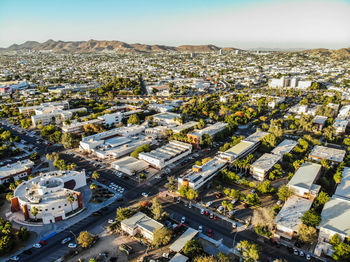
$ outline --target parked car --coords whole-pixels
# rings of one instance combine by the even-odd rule
[[[200,225],[198,228],[198,232],[202,233],[203,231],[203,227]]]
[[[142,196],[147,198],[149,195],[146,193],[144,192],[141,194]]]
[[[217,199],[222,198],[222,193],[217,193],[216,196]]]
[[[41,244],[37,243],[33,244],[33,247],[36,248],[40,248],[43,246]]]
[[[211,229],[209,229],[207,235],[209,236],[207,237],[212,237],[213,233]]]
[[[299,254],[298,250],[296,249],[295,248],[293,252],[294,254],[294,255],[298,256]]]
[[[77,246],[77,244],[75,243],[69,243],[68,246],[70,248],[76,248]]]
[[[71,240],[71,238],[69,237],[66,238],[61,241],[61,244],[65,244]]]
[[[310,254],[306,254],[306,258],[307,260],[311,260],[311,255]]]
[[[234,221],[232,224],[232,228],[235,229],[237,228],[237,225]]]
[[[214,202],[210,201],[208,203],[207,201],[206,207],[210,207],[210,205]]]
[[[181,219],[181,223],[184,224],[186,221],[186,217],[184,215]]]
[[[18,256],[12,256],[10,259],[10,260],[15,261],[19,261],[20,257]]]
[[[119,250],[126,253],[128,255],[132,252],[133,248],[128,245],[124,244],[120,244],[122,245],[119,245]]]
[[[203,214],[206,212],[204,211],[206,210],[202,209],[200,210],[200,214],[204,215]]]
[[[224,208],[221,204],[217,209],[217,210],[220,214],[224,209]]]

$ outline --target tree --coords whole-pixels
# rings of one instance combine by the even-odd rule
[[[229,256],[222,252],[219,252],[216,256],[217,261],[220,262],[230,262],[231,260],[230,256]]]
[[[95,183],[91,183],[90,185],[90,189],[93,190],[94,190],[98,187],[97,186]]]
[[[95,236],[90,233],[91,232],[85,231],[81,231],[77,239],[78,243],[79,244],[84,248],[91,246],[94,240]]]
[[[194,260],[194,262],[217,262],[219,261],[212,256],[199,256],[201,257],[196,257]]]
[[[200,137],[199,144],[202,147],[212,147],[213,145],[213,140],[211,136],[212,135],[206,134],[204,134]]]
[[[250,193],[252,194],[248,194],[246,197],[246,203],[250,205],[259,205],[260,203],[260,199],[257,193]]]
[[[280,200],[285,201],[291,196],[293,195],[293,191],[286,185],[284,185],[280,187],[277,193],[278,196]]]
[[[193,240],[188,241],[185,245],[183,251],[184,255],[185,255],[190,258],[193,259],[198,256],[199,256],[203,253],[203,249],[201,245],[198,241],[193,239]]]
[[[30,160],[34,161],[40,159],[40,157],[38,153],[37,152],[33,152],[35,153],[30,154]]]
[[[171,239],[172,235],[170,230],[169,230],[165,227],[163,227],[158,229],[154,232],[152,244],[156,247],[159,248],[157,247],[163,246],[169,243]]]
[[[175,191],[176,189],[176,181],[174,176],[169,176],[168,178],[167,176],[168,183],[165,184],[165,187],[169,189],[171,191]]]
[[[77,140],[75,135],[67,132],[63,134],[61,138],[61,142],[64,147],[64,148],[68,149],[76,147],[78,144],[78,140]]]
[[[255,262],[259,260],[259,246],[254,243],[251,243],[245,240],[244,241],[240,241],[237,246],[237,248],[240,254],[243,259],[243,261],[250,262]]]
[[[257,186],[257,190],[262,194],[272,193],[276,191],[275,190],[272,186],[271,181],[267,180],[265,180],[265,181]]]
[[[132,125],[133,124],[138,125],[140,124],[140,120],[137,114],[134,114],[130,116],[127,123]]]
[[[123,208],[119,207],[117,210],[116,215],[116,221],[120,222],[121,221],[125,219],[129,218],[135,214],[135,211],[133,209],[129,208]]]
[[[100,174],[96,171],[94,171],[91,176],[94,180],[98,180],[100,176]]]
[[[13,197],[13,192],[10,192],[6,194],[6,200],[11,201],[11,200]]]
[[[301,219],[303,223],[309,226],[314,226],[312,227],[318,226],[321,221],[321,217],[317,212],[312,209],[307,211],[306,211]]]
[[[39,211],[37,207],[35,206],[34,205],[31,209],[31,213],[35,218],[36,219],[37,214],[38,216]]]
[[[163,210],[162,206],[159,202],[156,196],[155,198],[153,198],[151,210],[154,218],[155,220],[159,220],[164,216],[165,212]]]
[[[309,243],[311,244],[316,242],[318,236],[316,228],[312,227],[313,226],[308,226],[304,224],[300,224],[298,228],[298,237],[302,242]]]
[[[315,201],[315,206],[318,206],[316,207],[322,206],[327,203],[330,197],[329,196],[326,192],[322,191],[321,191]]]
[[[73,210],[73,204],[75,200],[75,199],[74,195],[70,194],[67,196],[67,199],[71,206],[72,212]]]
[[[341,242],[341,241],[338,234],[337,233],[333,235],[330,240],[330,243],[332,246],[336,246],[340,244]]]
[[[12,182],[9,186],[9,189],[13,191],[16,189],[16,185],[13,183]]]
[[[135,149],[130,155],[131,157],[138,158],[139,154],[142,152],[148,152],[152,149],[150,149],[150,145],[148,144],[144,144],[146,145],[143,145]]]
[[[343,261],[345,262],[350,260],[350,245],[346,243],[342,242],[340,244],[334,247],[334,252],[332,256],[335,261]]]

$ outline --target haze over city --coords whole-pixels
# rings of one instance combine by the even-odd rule
[[[203,0],[183,1],[140,1],[114,1],[106,0],[98,1],[68,0],[47,2],[43,0],[29,1],[21,0],[17,1],[3,0],[0,4],[0,47],[7,47],[15,43],[20,44],[28,40],[43,42],[50,39],[68,41],[79,41],[92,39],[99,40],[116,40],[133,43],[176,45],[191,44],[213,44],[223,47],[252,48],[335,48],[348,47],[350,43],[350,0],[285,0],[281,1],[271,0],[230,1],[226,0],[214,1]]]

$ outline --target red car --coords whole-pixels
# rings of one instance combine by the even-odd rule
[[[217,219],[217,216],[215,214],[213,218],[216,222]]]
[[[217,199],[221,198],[222,196],[221,192],[220,194],[219,192],[216,196]]]
[[[209,216],[209,211],[205,211],[204,214],[207,216]]]
[[[209,229],[207,235],[209,236],[207,237],[212,237],[213,234],[211,229]]]
[[[46,245],[46,241],[39,241],[38,243],[43,246]]]

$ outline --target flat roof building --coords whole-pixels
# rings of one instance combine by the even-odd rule
[[[31,174],[31,170],[34,164],[31,160],[27,159],[27,160],[18,161],[18,162],[0,167],[0,184],[7,183],[8,183],[10,178],[12,177],[15,181],[27,176]]]
[[[192,167],[192,172],[189,173],[183,177],[179,177],[178,180],[178,187],[184,186],[188,186],[192,189],[197,190],[212,179],[218,172],[225,168],[228,162],[227,161],[217,157],[214,157],[213,159],[201,166],[196,166],[196,165]]]
[[[183,158],[188,155],[192,152],[192,145],[187,143],[179,142],[181,141],[172,140],[167,144],[150,152],[143,152],[139,154],[139,159],[147,162],[152,166],[161,169],[172,163],[177,161]]]
[[[319,162],[320,161],[323,159],[331,161],[333,163],[340,163],[342,162],[344,158],[346,153],[345,150],[332,148],[323,146],[315,146],[309,155],[309,159],[314,160]]]
[[[301,165],[287,185],[289,187],[293,190],[294,194],[301,197],[314,199],[313,198],[317,197],[321,187],[315,184],[316,180],[320,177],[322,165],[309,162],[306,162]]]
[[[199,123],[195,121],[190,121],[188,122],[178,126],[174,127],[171,128],[174,134],[175,133],[180,133],[182,131],[192,129]]]
[[[209,125],[206,127],[202,129],[198,130],[193,130],[195,131],[187,134],[188,139],[192,139],[192,144],[194,144],[196,146],[200,145],[199,144],[200,138],[205,134],[207,134],[211,136],[212,137],[214,137],[214,135],[222,131],[226,128],[228,124],[226,123],[218,122],[212,125]]]
[[[118,171],[119,171],[131,176],[148,168],[149,164],[145,161],[136,159],[136,158],[128,156],[127,156],[125,157],[124,157],[111,163],[111,166]]]
[[[159,113],[152,116],[154,121],[159,123],[160,124],[168,125],[171,124],[178,124],[177,120],[175,120],[181,116],[182,115],[178,114],[169,112],[165,112],[163,113]]]
[[[282,157],[283,157],[283,155],[292,151],[294,147],[298,144],[298,142],[293,140],[285,139],[270,152],[273,154],[278,155]]]
[[[282,158],[282,156],[273,154],[265,153],[257,160],[250,166],[250,174],[252,174],[253,178],[260,181],[263,181],[267,175],[271,170],[275,164],[279,162]]]
[[[255,151],[258,147],[259,146],[262,139],[270,133],[260,131],[256,131],[255,133],[249,136],[236,145],[224,152],[220,152],[219,155],[222,159],[225,159],[231,162],[232,162],[236,159],[238,159],[242,158]]]
[[[149,217],[145,214],[141,212],[137,212],[136,214],[129,218],[122,221],[121,222],[121,229],[128,234],[133,236],[137,234],[141,234],[144,237],[150,241],[153,241],[154,232],[163,227],[163,225],[155,220]]]
[[[69,218],[70,216],[74,215],[73,211],[84,206],[83,205],[82,194],[76,190],[86,185],[86,180],[85,171],[55,171],[46,173],[24,182],[17,187],[14,192],[14,196],[11,200],[11,205],[13,210],[16,211],[22,210],[25,219],[40,219],[45,224],[49,224]],[[39,210],[38,214],[35,216],[31,215],[31,210],[35,207]],[[68,202],[68,196],[74,196],[74,202]]]
[[[284,238],[291,239],[297,234],[299,225],[302,224],[301,219],[306,211],[310,210],[312,205],[313,201],[311,200],[296,196],[291,196],[286,202],[276,217],[275,222],[277,226],[276,235]]]

